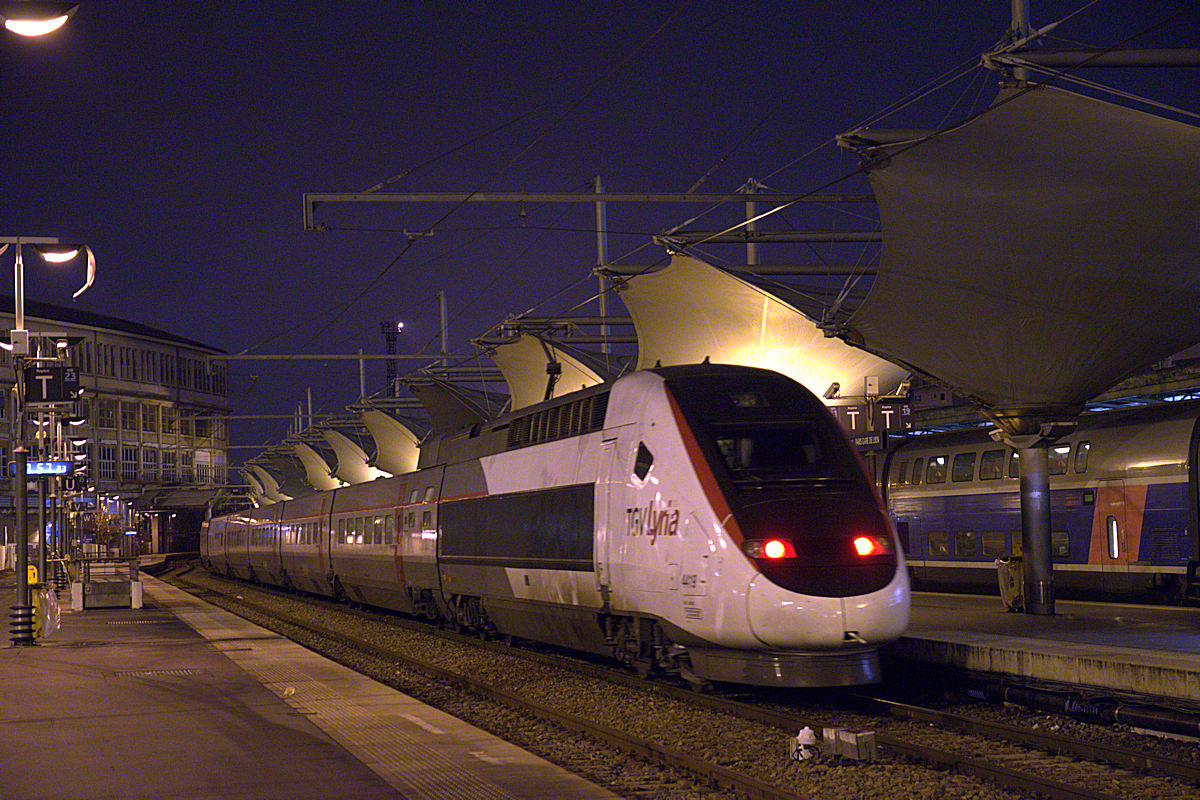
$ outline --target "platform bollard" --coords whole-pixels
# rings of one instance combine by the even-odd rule
[[[33,634],[33,608],[29,606],[14,606],[10,608],[11,630],[10,638],[13,646],[28,646],[37,644]]]

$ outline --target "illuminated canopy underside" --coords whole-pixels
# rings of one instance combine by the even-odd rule
[[[603,382],[611,377],[601,368],[588,364],[572,350],[523,332],[509,342],[488,346],[489,355],[504,376],[509,388],[513,411]],[[548,398],[546,394],[549,376],[548,367],[552,359],[560,365],[561,371]]]
[[[869,148],[874,164],[871,175],[884,225],[881,261],[873,288],[842,330],[846,339],[945,383],[1001,417],[1047,418],[1072,411],[1128,375],[1200,340],[1200,244],[1197,211],[1200,188],[1200,129],[1060,90],[1043,87],[1003,97],[986,113],[929,141]]]
[[[738,364],[772,369],[792,377],[820,397],[834,381],[840,384],[843,395],[863,394],[865,377],[879,377],[881,393],[891,394],[907,374],[903,368],[822,333],[810,319],[779,298],[732,275],[692,257],[675,255],[664,269],[628,278],[619,292],[634,321],[639,342],[638,369],[700,362],[707,357],[714,363]]]
[[[376,454],[371,466],[395,476],[416,470],[419,453],[418,445],[421,438],[401,421],[378,409],[368,408],[359,412],[359,416],[372,435],[376,446]]]
[[[262,466],[255,464],[249,467],[257,480],[263,491],[263,496],[271,503],[279,502],[291,499],[291,496],[282,493],[279,482]]]
[[[347,484],[363,483],[385,475],[383,471],[370,466],[365,451],[356,443],[341,432],[329,429],[321,433],[333,449],[337,457],[336,477]]]
[[[298,441],[291,446],[304,467],[308,483],[317,491],[324,491],[337,488],[344,484],[333,476],[331,468],[322,455],[309,445]]]

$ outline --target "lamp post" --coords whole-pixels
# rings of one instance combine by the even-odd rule
[[[90,248],[61,244],[56,237],[0,237],[0,254],[10,246],[14,246],[14,324],[7,347],[14,358],[14,376],[17,389],[16,408],[16,445],[13,449],[15,464],[14,493],[17,521],[17,593],[12,611],[11,641],[15,646],[36,645],[32,632],[32,609],[28,579],[28,514],[26,494],[28,475],[28,451],[26,447],[25,416],[24,362],[30,354],[29,331],[25,329],[22,246],[28,245],[35,248],[48,262],[61,263],[75,257],[81,249],[87,253],[87,278],[85,284],[72,297],[77,297],[92,284],[95,274],[95,261]]]

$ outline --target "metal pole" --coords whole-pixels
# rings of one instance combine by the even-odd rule
[[[27,466],[27,451],[23,444],[23,422],[18,424],[22,432],[18,445],[14,450],[16,461],[16,473],[14,485],[14,501],[17,517],[17,584],[16,605],[12,608],[13,614],[10,637],[14,646],[25,646],[38,644],[32,634],[32,610],[28,580],[28,542],[26,496]],[[23,404],[19,403],[19,407],[23,416]],[[18,371],[23,359],[18,359]]]
[[[38,581],[44,585],[46,578],[47,554],[46,513],[47,480],[45,476],[39,476],[37,482],[38,512],[37,516],[38,522]]]
[[[1049,443],[1043,440],[1031,446],[1019,449],[1019,465],[1021,500],[1024,603],[1026,613],[1037,615],[1053,615],[1055,611],[1055,599],[1051,553],[1051,518],[1048,464]]]
[[[363,350],[360,348],[358,352],[359,362],[360,394],[360,400],[365,399],[365,389],[366,385],[365,372],[365,361],[363,358]]]
[[[756,222],[750,222],[757,214],[757,203],[749,200],[746,204],[746,218],[748,221],[744,228],[748,232],[752,232],[757,230],[757,226]],[[757,265],[757,246],[755,242],[748,240],[746,244],[747,265],[752,267]],[[753,178],[749,178],[743,188],[749,193],[756,193],[760,187],[759,183]]]
[[[448,361],[447,357],[448,351],[448,321],[446,295],[444,290],[439,290],[441,325],[441,363],[443,367],[447,365]]]
[[[607,226],[606,203],[599,199],[596,203],[597,255],[597,267],[602,269],[607,262]],[[599,285],[598,302],[599,316],[603,318],[608,316],[607,306],[608,284],[607,276],[601,272],[598,276]],[[606,325],[601,325],[600,331],[603,341],[601,349],[603,353],[611,353],[611,344],[607,341],[610,328]],[[595,191],[597,195],[603,194],[604,190],[600,176],[595,177]]]
[[[307,411],[308,409],[307,427],[311,429],[313,422],[313,410],[312,391],[311,387],[307,387]]]

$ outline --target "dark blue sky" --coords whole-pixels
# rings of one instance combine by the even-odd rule
[[[426,353],[437,345],[437,290],[450,297],[452,349],[463,351],[493,323],[552,298],[539,311],[559,313],[592,294],[594,279],[554,294],[586,276],[596,256],[591,207],[504,206],[466,208],[443,222],[439,236],[417,243],[347,312],[334,316],[406,247],[402,233],[432,224],[446,207],[341,207],[322,217],[330,227],[362,230],[302,231],[302,193],[360,191],[400,174],[390,191],[587,190],[598,173],[613,191],[682,192],[707,175],[704,191],[732,191],[752,175],[782,193],[807,191],[855,168],[854,157],[828,146],[810,158],[799,157],[942,73],[988,49],[1007,28],[1009,5],[1001,0],[942,3],[608,3],[584,9],[537,3],[373,4],[84,2],[65,28],[45,40],[0,39],[3,99],[1,234],[72,236],[94,246],[99,280],[78,304],[240,352],[383,352],[379,320],[404,319],[407,349]],[[334,412],[358,396],[356,364],[237,365],[231,378],[234,413],[274,413],[293,409],[311,385],[318,408]],[[1168,18],[1186,3],[1103,1],[1054,32],[1062,38],[1105,47]],[[696,210],[674,206],[644,209],[609,207],[610,255],[621,256]],[[1200,83],[1195,69],[1132,75],[1090,73],[1195,111]],[[935,125],[990,97],[993,78],[957,84],[891,125]],[[25,286],[31,298],[67,304],[83,272],[58,275],[29,261]],[[1197,46],[1200,19],[1194,10],[1129,44]],[[791,213],[765,227],[873,226],[871,219]],[[283,434],[284,423],[233,427],[235,443],[266,442]],[[1033,3],[1034,26],[1063,17],[1083,3]],[[709,228],[735,219],[735,208],[700,225]],[[630,259],[643,264],[662,255],[651,247]],[[367,391],[378,389],[383,367],[375,366]]]

